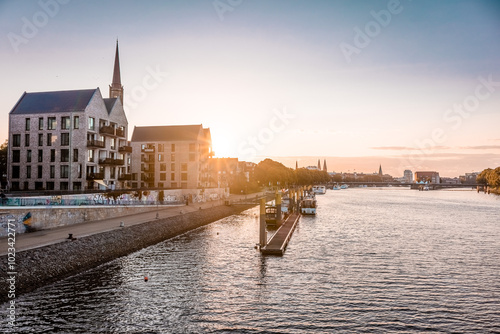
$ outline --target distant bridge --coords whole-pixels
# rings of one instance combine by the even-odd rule
[[[409,187],[412,189],[418,189],[426,185],[428,186],[430,190],[442,189],[447,188],[472,188],[476,189],[479,185],[481,187],[484,185],[478,184],[448,184],[444,183],[436,184],[431,183],[429,184],[411,183],[389,182],[338,182],[340,183],[334,182],[335,183],[330,183],[326,186],[331,189],[336,184],[346,184],[350,187],[357,187],[366,185],[368,187],[387,187],[391,186],[400,187]]]

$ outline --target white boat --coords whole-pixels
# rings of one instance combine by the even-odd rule
[[[346,184],[342,184],[340,188],[343,189],[347,189],[348,187],[348,185]]]
[[[300,204],[300,213],[304,215],[315,215],[316,213],[317,203],[315,198],[315,194],[314,192],[306,195],[302,200]]]
[[[324,186],[314,186],[313,185],[312,190],[315,194],[325,194],[326,192],[326,187]]]

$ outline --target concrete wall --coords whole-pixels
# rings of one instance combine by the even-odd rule
[[[69,240],[64,242],[43,247],[16,253],[16,296],[36,289],[50,283],[92,268],[104,263],[154,244],[231,215],[239,213],[253,206],[251,205],[239,205],[237,206],[220,206],[141,224],[80,238],[73,241]],[[0,302],[7,301],[9,284],[0,284]],[[0,261],[0,267],[7,268],[7,256],[1,256]],[[0,275],[1,282],[6,282],[7,276],[6,270],[1,270]]]

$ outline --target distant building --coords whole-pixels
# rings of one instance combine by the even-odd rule
[[[403,179],[404,178],[406,183],[413,183],[413,172],[410,170],[405,170],[404,173]]]
[[[415,172],[415,178],[416,182],[423,182],[436,183],[440,183],[440,177],[438,172],[432,171],[419,171]]]
[[[308,166],[304,168],[307,168],[305,169],[312,170],[321,171],[321,169],[316,166]]]
[[[383,175],[381,164],[379,166],[379,170],[378,175],[382,177]]]
[[[326,159],[324,159],[323,170],[323,171],[327,172],[327,168]]]
[[[477,176],[481,173],[477,172],[474,172],[470,173],[465,173],[465,175],[463,175],[459,176],[460,182],[463,184],[476,184],[477,182]]]
[[[131,169],[133,181],[132,188],[195,188],[210,187],[209,168],[209,160],[212,155],[212,147],[210,129],[205,128],[201,125],[182,125],[178,126],[152,126],[134,127],[131,143],[132,149]]]
[[[129,156],[131,149],[127,142],[128,123],[123,107],[123,87],[120,82],[118,48],[117,43],[113,79],[110,98],[103,98],[99,88],[82,90],[24,93],[9,114],[8,182],[11,190],[75,190],[124,188],[129,186],[127,177]]]
[[[210,185],[213,187],[223,188],[228,187],[230,182],[233,175],[237,175],[240,171],[240,166],[238,158],[212,158],[209,162],[209,173]]]

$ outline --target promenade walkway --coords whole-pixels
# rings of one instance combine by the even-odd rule
[[[95,221],[91,221],[87,222],[28,233],[16,234],[15,246],[16,252],[27,250],[66,241],[70,233],[76,238],[123,228],[119,226],[123,222],[125,226],[141,224],[159,219],[171,217],[178,215],[203,209],[207,209],[217,206],[224,205],[227,200],[231,203],[246,202],[257,197],[264,196],[266,193],[256,193],[245,195],[231,195],[229,199],[200,203],[194,203],[189,205],[169,206],[159,206],[147,212]],[[0,238],[0,256],[7,255],[7,236]],[[89,211],[94,207],[89,206]]]

